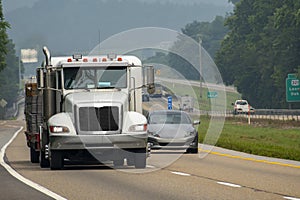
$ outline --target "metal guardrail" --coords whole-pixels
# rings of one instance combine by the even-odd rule
[[[255,109],[255,113],[251,113],[251,118],[261,119],[280,120],[289,120],[300,121],[300,109]],[[188,112],[192,115],[207,115],[212,116],[233,117],[244,117],[248,116],[248,113],[238,114],[233,114],[233,110],[219,111],[211,111],[199,110],[196,108],[194,108],[193,112]],[[180,96],[174,95],[172,95],[173,97],[174,102],[173,103],[179,99],[180,99]],[[171,94],[165,93],[168,95],[164,95],[164,101],[167,102],[167,101],[166,97]],[[178,109],[177,105],[173,104],[173,108]]]
[[[256,109],[255,111],[255,115],[300,115],[300,109]]]
[[[280,120],[289,120],[300,121],[300,109],[256,109],[255,112],[250,114],[251,119],[252,118],[261,119]],[[233,114],[233,111],[228,110],[226,111],[208,111],[200,110],[200,115],[218,116],[227,117],[248,117],[248,113],[238,114]]]

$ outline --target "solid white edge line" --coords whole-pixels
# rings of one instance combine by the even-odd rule
[[[191,176],[191,175],[186,173],[180,172],[176,172],[172,171],[171,173],[178,175],[185,176]]]
[[[292,200],[300,200],[300,198],[290,197],[286,196],[282,197],[285,199]]]
[[[154,166],[150,165],[146,165],[147,168],[157,168]]]
[[[14,134],[12,138],[2,147],[0,152],[1,152],[0,164],[14,177],[16,178],[25,184],[45,194],[46,195],[58,200],[65,200],[67,199],[57,194],[38,184],[24,177],[18,173],[5,162],[4,159],[6,149],[8,146],[16,137],[23,128],[24,127],[20,127],[20,129],[16,132]]]
[[[224,182],[216,182],[219,184],[228,186],[238,188],[242,187],[242,186],[235,184]]]

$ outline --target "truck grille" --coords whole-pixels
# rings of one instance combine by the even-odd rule
[[[115,106],[106,106],[102,107],[80,107],[79,110],[79,120],[80,130],[83,131],[115,131],[119,130],[119,107]]]

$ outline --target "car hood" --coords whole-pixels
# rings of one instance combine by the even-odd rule
[[[181,138],[189,136],[191,132],[195,132],[193,131],[195,130],[193,126],[189,124],[149,124],[148,127],[148,131],[149,133],[162,138]]]

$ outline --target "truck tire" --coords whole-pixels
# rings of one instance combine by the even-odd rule
[[[114,167],[122,167],[124,164],[124,159],[119,159],[121,160],[115,160],[113,161]]]
[[[127,166],[134,166],[135,164],[135,163],[133,158],[129,158],[128,160],[127,158]]]
[[[39,158],[40,154],[39,151],[37,151],[32,147],[30,147],[30,159],[32,163],[39,163]]]
[[[146,167],[146,148],[142,148],[144,149],[139,149],[135,151],[134,160],[135,168],[140,169],[142,169]]]
[[[46,159],[45,155],[45,151],[41,150],[40,153],[40,167],[43,168],[48,168],[50,166],[49,159]]]
[[[126,161],[127,159],[127,166],[134,166],[135,164],[135,162],[134,153],[130,152],[131,153],[127,156]]]
[[[64,166],[64,162],[63,153],[59,151],[51,151],[50,167],[51,170],[59,170],[63,168]]]

